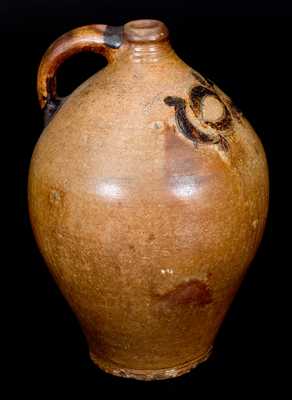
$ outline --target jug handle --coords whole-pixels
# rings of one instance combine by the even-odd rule
[[[45,124],[47,124],[60,105],[64,102],[64,99],[57,96],[56,85],[56,77],[57,71],[61,64],[70,57],[75,54],[84,51],[91,51],[102,55],[106,57],[108,63],[112,63],[116,57],[116,50],[122,45],[123,37],[123,27],[114,27],[99,24],[85,26],[71,30],[60,37],[48,48],[41,61],[38,72],[37,83],[37,87],[38,97],[41,108],[45,114]]]

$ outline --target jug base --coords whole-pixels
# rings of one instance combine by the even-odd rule
[[[212,346],[209,350],[202,355],[192,360],[180,365],[171,368],[157,369],[144,369],[132,369],[121,367],[117,364],[111,361],[102,359],[94,354],[90,352],[90,357],[94,364],[104,371],[108,373],[119,377],[130,378],[138,380],[158,380],[169,379],[174,378],[180,376],[189,372],[200,364],[208,359],[212,351]]]

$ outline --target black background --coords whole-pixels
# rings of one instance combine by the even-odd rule
[[[4,263],[12,276],[2,284],[8,293],[4,307],[10,316],[9,323],[5,325],[10,341],[3,343],[4,350],[9,350],[9,375],[11,379],[10,390],[19,389],[22,394],[40,394],[63,389],[68,396],[82,390],[84,398],[89,398],[89,393],[96,398],[137,394],[167,396],[173,393],[178,398],[218,395],[237,397],[244,392],[251,395],[269,393],[275,388],[278,395],[283,387],[285,370],[281,359],[287,348],[282,332],[286,330],[282,317],[282,305],[283,281],[288,280],[288,273],[281,270],[284,265],[288,268],[289,262],[282,257],[283,233],[272,237],[276,207],[285,207],[283,200],[289,199],[287,186],[289,170],[289,158],[281,152],[289,146],[291,131],[289,124],[290,110],[284,112],[285,104],[289,98],[290,85],[291,19],[274,17],[288,14],[288,10],[278,6],[235,3],[224,7],[222,2],[188,2],[168,3],[154,2],[141,5],[108,1],[30,1],[2,1],[0,8],[1,28],[1,54],[2,116],[2,157],[4,161],[3,176],[12,171],[13,190],[3,214],[9,217],[8,239],[9,249],[8,263]],[[173,46],[181,58],[194,68],[217,83],[239,106],[255,128],[266,150],[270,169],[271,187],[271,203],[267,226],[262,243],[243,284],[234,301],[216,341],[214,352],[209,361],[185,376],[172,380],[147,383],[113,377],[95,368],[89,359],[86,344],[76,319],[55,285],[38,251],[31,232],[27,210],[26,191],[28,168],[32,152],[43,126],[42,115],[38,105],[35,86],[38,65],[45,50],[61,34],[78,26],[94,23],[121,25],[130,20],[140,18],[162,19],[169,28]],[[67,61],[60,69],[58,76],[58,87],[61,95],[67,94],[106,63],[103,58],[93,54],[80,54]],[[279,199],[276,192],[283,196]]]

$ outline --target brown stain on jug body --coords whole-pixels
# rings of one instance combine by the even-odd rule
[[[207,284],[201,280],[193,278],[181,283],[176,286],[172,289],[162,295],[159,296],[159,300],[171,307],[182,305],[191,305],[201,307],[209,304],[212,302],[212,298],[211,291]]]

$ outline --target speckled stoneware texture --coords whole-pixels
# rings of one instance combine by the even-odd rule
[[[268,207],[268,173],[264,150],[252,127],[228,97],[217,86],[184,63],[170,46],[167,29],[163,23],[155,20],[138,20],[116,28],[98,24],[76,29],[59,38],[48,50],[41,63],[38,76],[38,93],[41,106],[45,113],[46,126],[36,146],[31,162],[28,187],[30,217],[37,243],[57,284],[78,318],[87,339],[92,360],[104,370],[115,375],[145,380],[170,378],[183,374],[207,358],[221,323],[255,253],[262,236]],[[64,100],[56,95],[56,71],[63,61],[77,52],[88,50],[103,54],[108,59],[108,65],[85,82]]]

